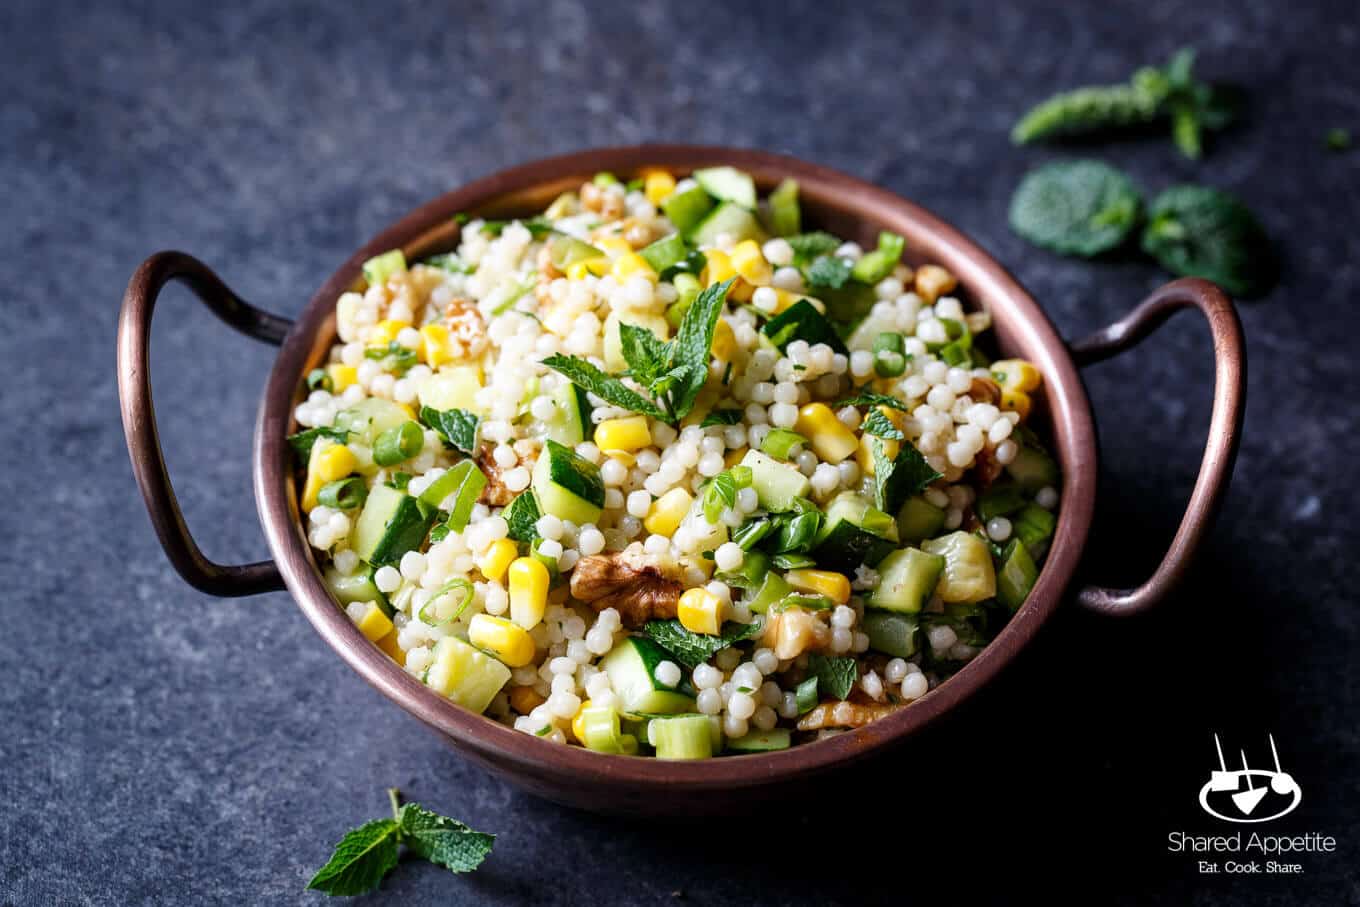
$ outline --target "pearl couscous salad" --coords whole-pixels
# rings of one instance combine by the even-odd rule
[[[330,590],[364,635],[438,694],[532,736],[605,753],[691,758],[774,750],[865,725],[917,701],[978,653],[1026,600],[1056,523],[1058,468],[1026,423],[1042,376],[1025,360],[990,361],[979,342],[990,316],[960,304],[954,275],[934,264],[903,264],[904,238],[885,231],[870,250],[804,224],[796,182],[787,179],[762,200],[748,173],[715,166],[682,178],[657,168],[628,183],[604,172],[523,220],[464,219],[457,249],[416,263],[394,250],[365,263],[366,288],[337,299],[338,344],[306,379],[310,392],[296,410],[301,512]]]

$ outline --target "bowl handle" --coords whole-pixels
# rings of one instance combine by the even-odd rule
[[[282,589],[285,585],[273,561],[236,565],[221,565],[205,557],[190,534],[172,488],[158,434],[149,377],[149,348],[151,319],[158,296],[166,284],[177,279],[189,287],[201,302],[223,321],[243,334],[276,345],[281,344],[293,322],[251,307],[227,287],[212,271],[193,257],[170,250],[152,255],[134,272],[124,297],[118,328],[118,382],[123,424],[134,473],[143,496],[154,528],[171,563],[190,586],[217,596],[241,596]]]
[[[1124,318],[1071,345],[1071,351],[1079,367],[1102,361],[1138,344],[1181,308],[1197,308],[1208,320],[1213,342],[1215,365],[1215,385],[1210,427],[1199,473],[1182,520],[1166,554],[1150,578],[1133,589],[1118,589],[1092,585],[1081,587],[1076,599],[1084,607],[1104,614],[1122,616],[1140,613],[1164,598],[1181,579],[1208,532],[1226,491],[1239,444],[1245,400],[1246,360],[1241,324],[1232,301],[1215,285],[1199,278],[1183,278],[1160,287]]]

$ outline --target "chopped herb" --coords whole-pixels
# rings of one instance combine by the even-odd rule
[[[707,265],[707,258],[702,251],[695,249],[688,252],[685,257],[662,270],[658,277],[662,281],[672,281],[676,275],[683,273],[698,276]]]
[[[807,568],[815,565],[814,559],[806,555],[785,553],[775,555],[770,561],[778,568],[787,570]]]
[[[655,418],[665,420],[667,415],[655,404],[622,382],[619,378],[607,374],[588,361],[579,357],[554,354],[543,360],[542,364],[562,374],[582,389],[614,405]]]
[[[871,443],[875,477],[875,502],[878,509],[886,513],[895,514],[906,500],[942,476],[926,460],[919,450],[911,443],[902,443],[896,457],[890,460],[886,457],[882,440],[875,438]]]
[[[705,517],[710,524],[718,522],[723,510],[735,506],[739,489],[750,486],[752,473],[751,468],[737,465],[716,475],[706,484],[703,502],[703,510]]]
[[[866,416],[862,425],[863,432],[882,438],[890,440],[904,440],[905,436],[879,408],[873,408]]]
[[[796,688],[795,697],[798,715],[805,714],[818,704],[818,676],[813,674],[800,683]]]
[[[320,389],[329,392],[333,390],[333,382],[328,372],[323,368],[316,368],[309,372],[306,379],[306,385],[310,391]]]
[[[802,340],[811,345],[825,343],[838,353],[845,354],[849,352],[828,319],[806,299],[800,299],[784,311],[773,317],[761,328],[762,332],[782,353],[793,340]]]
[[[695,633],[683,627],[677,619],[665,620],[650,620],[643,627],[643,633],[672,655],[678,662],[691,669],[708,660],[719,651],[740,641],[752,638],[761,632],[763,625],[759,619],[749,625],[729,621],[722,626],[720,635],[712,635]]]
[[[853,266],[846,260],[832,256],[825,256],[813,262],[806,272],[806,277],[808,286],[815,289],[841,289],[851,277]]]
[[[544,737],[551,733],[552,727],[549,723],[549,725],[544,725],[535,732],[535,736],[540,737]]]
[[[392,473],[385,484],[392,488],[401,491],[406,491],[412,476],[408,473],[401,471]]]
[[[1128,237],[1139,219],[1142,199],[1127,176],[1114,168],[1093,159],[1050,163],[1031,172],[1022,180],[1011,201],[1009,215],[1010,228],[1029,242],[1060,254],[1090,257],[1117,247]]]
[[[366,349],[364,354],[367,359],[377,360],[383,369],[398,375],[404,374],[419,361],[416,352],[393,340],[385,347],[375,347]]]
[[[1277,277],[1277,260],[1269,239],[1251,211],[1239,200],[1227,192],[1205,186],[1183,185],[1166,189],[1149,206],[1149,222],[1142,235],[1142,249],[1174,274],[1203,277],[1218,284],[1231,294],[1244,297],[1258,297],[1269,291]]]
[[[480,418],[475,414],[463,409],[453,409],[441,411],[423,405],[420,410],[420,420],[434,430],[448,446],[470,455],[475,454]]]
[[[701,423],[700,428],[723,425],[734,425],[742,423],[743,411],[739,409],[714,409],[708,414]]]
[[[845,398],[833,404],[834,408],[840,408],[845,406],[872,407],[885,406],[904,411],[908,408],[906,403],[902,400],[892,396],[876,393],[867,389],[868,384],[856,391],[851,397]]]
[[[552,223],[544,217],[536,217],[526,220],[519,221],[497,220],[487,220],[483,222],[481,229],[482,234],[494,236],[500,236],[506,226],[512,223],[519,223],[528,230],[532,238],[537,239],[554,231]]]
[[[732,532],[731,540],[745,551],[749,551],[758,543],[772,532],[775,528],[774,522],[765,518],[756,518],[745,523]]]
[[[852,657],[829,657],[814,653],[808,657],[808,672],[817,678],[818,688],[823,689],[834,698],[843,700],[848,697],[858,676],[858,670],[856,659]]]
[[[642,385],[650,386],[667,371],[670,354],[670,350],[667,343],[661,340],[648,328],[625,322],[619,322],[621,352],[629,367],[629,374]]]
[[[475,273],[477,266],[464,261],[457,255],[452,253],[429,256],[422,263],[428,266],[453,274],[460,274],[469,275]]]
[[[304,463],[308,460],[314,443],[321,438],[326,438],[341,444],[346,443],[350,433],[345,430],[322,426],[318,426],[288,436],[287,440],[299,457]]]
[[[740,686],[742,687],[738,687],[736,691],[740,693],[747,694],[753,692],[753,688],[745,686]]]
[[[802,267],[823,256],[828,255],[837,249],[843,242],[837,237],[822,230],[786,237],[794,252],[794,259],[793,264],[798,267]]]
[[[1329,150],[1338,152],[1347,150],[1351,147],[1352,141],[1351,133],[1347,129],[1338,127],[1327,130],[1325,138],[1325,147]]]
[[[531,543],[537,538],[536,523],[542,514],[534,493],[531,489],[523,492],[513,499],[502,513],[508,524],[508,537],[520,542]]]
[[[355,476],[329,482],[323,486],[318,493],[318,502],[327,507],[344,511],[357,509],[362,506],[366,499],[368,491],[363,479]]]

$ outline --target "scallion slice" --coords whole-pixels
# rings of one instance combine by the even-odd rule
[[[419,424],[413,421],[408,421],[382,432],[376,439],[373,450],[373,458],[375,463],[381,466],[391,466],[405,461],[419,454],[424,444],[424,433]]]
[[[418,616],[421,621],[429,626],[440,627],[449,625],[458,618],[472,601],[474,593],[473,587],[470,581],[463,577],[455,577],[447,582],[433,593],[427,602],[418,612]],[[463,594],[450,616],[442,620],[433,612],[433,608],[441,597],[455,591],[459,591]]]
[[[807,439],[800,434],[786,429],[778,428],[769,432],[761,445],[761,450],[771,456],[781,460],[789,460],[793,447],[807,444]]]
[[[343,511],[357,509],[363,505],[367,497],[367,489],[363,478],[352,476],[346,478],[330,482],[323,486],[318,493],[318,502],[325,506]]]

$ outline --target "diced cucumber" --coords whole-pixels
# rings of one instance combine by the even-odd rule
[[[611,687],[618,699],[623,712],[634,714],[669,714],[690,711],[694,706],[694,699],[679,688],[665,685],[656,679],[655,670],[658,663],[672,659],[667,652],[649,639],[642,637],[629,637],[620,641],[600,662],[600,666],[608,675]]]
[[[1012,462],[1005,467],[1007,473],[1026,491],[1036,491],[1046,486],[1057,487],[1060,483],[1060,472],[1054,459],[1045,451],[1035,446],[1025,445],[1020,448]]]
[[[688,714],[665,718],[655,718],[648,723],[647,728],[650,744],[656,749],[656,758],[669,759],[699,759],[712,758],[714,751],[711,726],[708,716],[697,714]]]
[[[1011,540],[1003,551],[1000,568],[997,575],[996,584],[997,589],[996,596],[998,601],[1012,611],[1017,610],[1024,602],[1037,580],[1038,570],[1024,543],[1019,538]]]
[[[727,750],[738,753],[748,753],[778,751],[789,748],[791,744],[791,732],[786,728],[775,728],[767,731],[753,731],[739,738],[729,738],[726,742]]]
[[[495,658],[453,636],[446,636],[435,644],[430,665],[425,676],[425,683],[454,702],[478,713],[482,713],[510,678],[511,670]]]
[[[729,166],[721,166],[700,169],[693,172],[692,177],[707,193],[719,201],[733,203],[751,211],[756,208],[757,196],[753,179],[749,174]]]
[[[886,611],[866,610],[861,623],[863,631],[868,637],[870,648],[876,651],[902,658],[912,658],[919,649],[921,635],[919,621],[915,615],[896,613]]]
[[[946,511],[928,502],[923,496],[918,495],[908,499],[903,505],[897,517],[898,536],[901,541],[915,543],[938,533],[945,523]]]
[[[564,382],[550,395],[555,409],[553,416],[542,424],[544,437],[572,448],[586,440],[591,409],[585,392],[571,382]]]
[[[379,435],[390,429],[399,427],[413,418],[411,411],[404,406],[379,397],[369,397],[360,401],[353,406],[337,413],[334,427],[352,432],[352,438],[359,440],[367,446],[372,447]]]
[[[837,495],[827,507],[821,529],[813,543],[811,554],[819,566],[851,575],[860,564],[875,565],[895,548],[898,537],[897,527],[893,518],[873,507],[867,499],[851,490]]]
[[[1014,537],[1023,542],[1033,559],[1042,559],[1047,552],[1056,526],[1056,518],[1053,513],[1035,504],[1029,504],[1012,518]]]
[[[987,543],[976,535],[965,531],[957,531],[941,537],[923,542],[922,549],[931,554],[942,556],[946,562],[935,592],[947,603],[975,603],[993,597],[996,593],[995,571]]]
[[[370,287],[380,286],[384,285],[392,274],[405,272],[408,268],[402,249],[393,249],[371,258],[365,261],[362,266],[362,271],[365,278]]]
[[[482,386],[480,369],[474,365],[445,366],[437,371],[416,381],[417,396],[421,405],[443,412],[453,409],[462,409],[481,414],[476,398]]]
[[[977,504],[978,515],[984,524],[996,517],[1009,515],[1023,508],[1027,503],[1022,490],[1018,485],[1010,483],[995,483],[978,497]]]
[[[386,485],[375,485],[370,491],[362,511],[351,533],[350,546],[360,558],[373,565],[395,565],[406,552],[421,547],[437,514],[436,509],[403,492]]]
[[[900,260],[905,244],[904,238],[897,234],[885,231],[879,234],[877,248],[863,255],[853,266],[852,277],[862,283],[871,285],[876,284],[891,274]]]
[[[935,590],[946,563],[945,557],[928,553],[916,548],[904,548],[889,554],[878,564],[879,583],[867,602],[868,607],[902,613],[918,613]]]
[[[753,613],[765,613],[772,606],[793,592],[792,588],[782,575],[771,571],[766,573],[760,586],[747,605]]]
[[[678,234],[673,234],[655,241],[638,251],[638,255],[645,260],[655,273],[659,275],[667,269],[683,260],[689,252],[688,246],[682,236]]]
[[[736,243],[750,238],[763,242],[766,237],[755,215],[751,210],[730,202],[723,202],[706,216],[699,224],[694,227],[687,237],[694,246],[713,247],[721,234],[728,234]]]
[[[345,605],[355,602],[372,602],[377,604],[387,616],[392,617],[393,610],[385,594],[378,589],[372,578],[372,570],[361,570],[349,575],[341,574],[334,566],[328,566],[323,573],[325,583],[340,604]]]
[[[801,214],[798,197],[799,189],[797,181],[791,178],[786,178],[771,193],[768,198],[769,210],[768,222],[772,233],[777,236],[784,237],[795,235],[801,232]]]
[[[795,498],[806,496],[811,487],[810,480],[794,467],[776,460],[756,450],[748,450],[740,464],[752,469],[752,487],[756,490],[759,506],[771,512],[781,512],[791,509]]]
[[[585,708],[581,715],[582,745],[587,749],[597,752],[612,754],[632,754],[637,752],[638,746],[637,738],[630,734],[622,734],[619,714],[612,706]]]
[[[701,222],[715,204],[713,199],[701,186],[697,185],[687,190],[672,194],[662,202],[662,209],[667,217],[681,234],[686,234]]]
[[[580,525],[597,522],[602,512],[605,495],[600,468],[561,444],[549,439],[538,459],[533,474],[533,488],[539,505],[544,512]]]
[[[565,271],[571,265],[581,261],[586,261],[604,257],[605,253],[596,247],[576,238],[563,234],[557,234],[548,242],[548,247],[551,264],[559,271]]]

